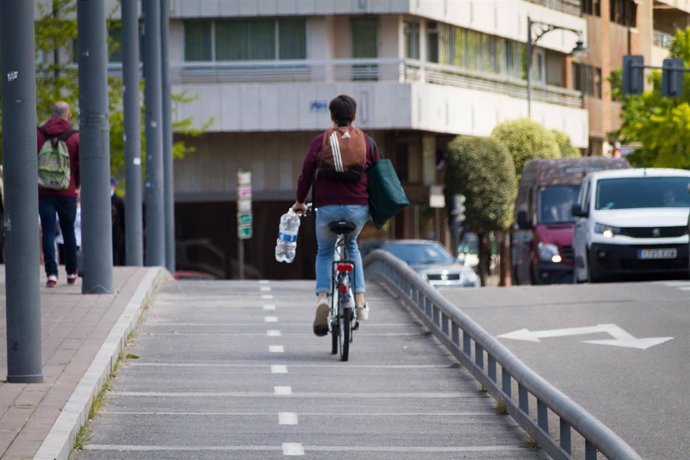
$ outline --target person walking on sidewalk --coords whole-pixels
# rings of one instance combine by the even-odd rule
[[[69,104],[63,101],[59,101],[54,104],[51,118],[37,130],[37,140],[39,159],[43,150],[49,148],[45,143],[52,142],[55,150],[60,142],[64,142],[69,155],[69,181],[64,186],[48,187],[39,185],[38,189],[39,201],[39,212],[42,231],[42,246],[44,258],[45,271],[47,278],[47,288],[55,287],[58,281],[58,267],[56,258],[55,241],[57,230],[57,216],[64,240],[65,264],[68,284],[74,284],[77,279],[77,246],[74,227],[77,209],[77,193],[80,186],[79,155],[79,132],[74,130],[70,120],[72,115]],[[65,170],[64,176],[68,175]]]
[[[364,133],[353,125],[356,115],[356,101],[348,95],[341,95],[330,101],[329,108],[333,127],[315,137],[311,142],[305,157],[296,192],[296,200],[292,207],[293,211],[300,213],[308,210],[305,202],[310,188],[314,188],[314,206],[316,210],[316,235],[318,248],[315,262],[317,306],[313,329],[316,336],[324,336],[329,332],[327,323],[329,308],[328,294],[330,289],[332,267],[337,236],[329,230],[328,223],[342,219],[355,223],[356,229],[348,236],[347,247],[348,254],[355,264],[355,306],[358,320],[368,320],[369,310],[365,300],[365,285],[362,261],[357,242],[359,234],[370,217],[368,205],[367,178],[367,169],[380,159],[375,143]],[[351,158],[359,158],[359,163],[350,169],[346,166]],[[326,159],[330,155],[337,158],[335,167]]]

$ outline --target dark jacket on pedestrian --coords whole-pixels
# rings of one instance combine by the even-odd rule
[[[69,187],[65,190],[55,190],[38,187],[39,196],[55,196],[76,197],[80,184],[79,149],[79,132],[75,131],[66,141],[67,146],[70,158],[70,182]],[[57,117],[51,117],[43,126],[48,135],[52,137],[58,137],[70,129],[73,129],[71,123],[64,119]],[[43,134],[40,129],[37,129],[37,143],[38,145],[37,154],[47,139]]]

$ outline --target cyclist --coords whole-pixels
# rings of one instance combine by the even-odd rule
[[[318,249],[315,261],[317,306],[313,329],[316,336],[325,336],[328,332],[329,294],[331,284],[336,235],[330,231],[328,224],[333,221],[346,220],[356,224],[356,229],[348,236],[347,249],[349,257],[355,264],[355,309],[358,321],[368,320],[369,308],[365,300],[365,284],[361,257],[357,243],[357,239],[363,227],[370,218],[368,203],[367,180],[366,169],[380,159],[376,145],[371,138],[353,126],[356,115],[356,101],[348,95],[340,95],[330,101],[329,107],[333,128],[318,135],[311,142],[305,157],[296,192],[296,200],[292,207],[294,212],[305,212],[307,208],[305,203],[309,190],[313,187],[316,212],[316,233]],[[322,150],[326,149],[325,145],[335,129],[345,133],[343,137],[363,138],[362,148],[366,149],[363,169],[356,180],[344,180],[325,173],[321,167]]]

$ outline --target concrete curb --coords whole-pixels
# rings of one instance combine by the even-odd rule
[[[135,327],[144,309],[151,300],[161,283],[171,279],[171,275],[162,266],[148,271],[141,281],[138,287],[128,302],[122,314],[114,326],[58,417],[34,458],[41,460],[67,460],[72,450],[74,441],[81,426],[87,422],[89,410],[94,399],[108,378],[121,352],[125,348],[128,335]]]

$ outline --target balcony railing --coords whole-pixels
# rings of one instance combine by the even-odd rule
[[[311,61],[307,60],[220,62],[187,62],[171,67],[171,80],[172,84],[207,83],[327,83],[350,82],[376,82],[421,83],[442,85],[488,92],[526,99],[526,81],[488,73],[477,72],[459,67],[408,59],[357,59],[348,60]],[[533,87],[532,100],[569,107],[583,108],[583,98],[580,92],[555,86],[543,85],[536,83]]]
[[[669,49],[674,38],[675,37],[671,34],[657,30],[653,30],[653,45],[659,47]]]

